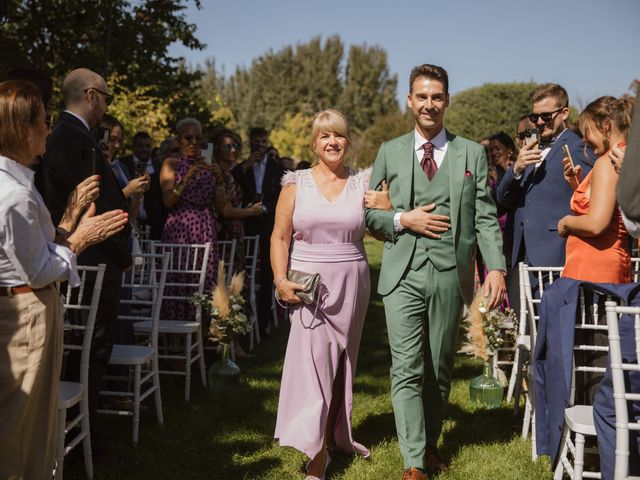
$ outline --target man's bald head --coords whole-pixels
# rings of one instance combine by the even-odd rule
[[[80,103],[84,100],[86,88],[97,88],[103,91],[107,91],[105,80],[98,74],[86,68],[80,68],[72,71],[66,76],[63,82],[62,89],[63,99],[65,107],[69,108]]]

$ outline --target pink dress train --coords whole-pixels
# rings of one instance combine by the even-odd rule
[[[362,172],[351,170],[348,182],[340,196],[333,202],[327,201],[316,187],[310,169],[286,173],[282,181],[283,185],[297,183],[293,221],[293,235],[290,268],[311,273],[320,273],[322,277],[320,308],[316,312],[313,306],[297,306],[290,311],[291,326],[283,370],[275,434],[281,446],[291,446],[313,458],[322,448],[328,413],[332,398],[332,387],[342,357],[344,362],[344,393],[334,428],[334,441],[341,450],[369,456],[369,449],[353,440],[351,423],[352,401],[352,387],[360,341],[370,293],[370,275],[363,243],[365,227],[363,198],[369,182],[370,171]]]

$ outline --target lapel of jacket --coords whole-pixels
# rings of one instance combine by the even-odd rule
[[[450,184],[450,203],[451,201],[450,218],[454,238],[457,238],[456,234],[457,230],[457,224],[461,202],[461,198],[466,169],[466,150],[456,139],[455,135],[447,131],[447,139],[448,143],[447,150],[449,168]]]
[[[414,147],[415,143],[415,137],[413,129],[411,132],[400,138],[400,144],[398,147],[399,151],[397,157],[398,165],[397,163],[398,179],[400,185],[405,186],[403,194],[403,201],[406,211],[413,210],[413,178],[415,155]]]

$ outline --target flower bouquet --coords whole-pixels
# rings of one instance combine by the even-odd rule
[[[213,389],[221,383],[226,383],[237,380],[241,369],[230,359],[229,350],[233,341],[240,336],[248,334],[251,330],[251,325],[243,310],[245,302],[242,292],[244,285],[244,272],[234,274],[228,288],[225,281],[226,275],[223,261],[220,261],[218,271],[217,283],[211,295],[194,295],[191,302],[201,306],[210,313],[211,321],[209,332],[209,339],[216,342],[222,347],[222,358],[211,366],[209,370],[209,384]]]
[[[491,357],[498,354],[498,349],[507,341],[514,342],[517,330],[517,318],[514,311],[509,308],[499,308],[489,309],[486,297],[479,291],[470,307],[468,316],[463,320],[467,327],[466,340],[460,351],[476,358],[483,360],[484,364],[483,374],[473,379],[470,384],[470,393],[471,401],[482,405],[488,408],[496,408],[500,406],[504,388],[501,382],[493,376],[491,365]]]

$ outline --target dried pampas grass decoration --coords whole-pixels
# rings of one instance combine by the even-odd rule
[[[467,326],[466,340],[459,352],[464,353],[483,360],[485,362],[489,360],[489,355],[487,347],[487,337],[484,330],[483,314],[486,313],[485,298],[481,289],[479,290],[474,299],[469,309],[469,314],[464,320]]]
[[[245,272],[240,272],[233,275],[231,282],[230,288],[230,292],[231,296],[235,296],[239,295],[242,291],[244,287]]]
[[[226,278],[224,265],[224,261],[220,260],[218,270],[217,283],[212,294],[211,304],[214,309],[218,309],[220,318],[226,318],[230,311],[230,304],[229,293],[227,290],[225,278]]]

